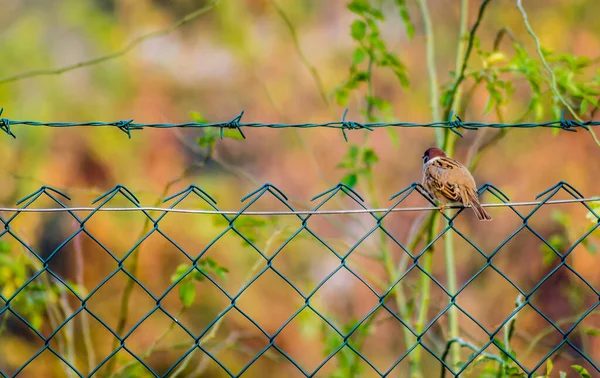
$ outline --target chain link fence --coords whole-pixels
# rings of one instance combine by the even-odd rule
[[[584,334],[593,336],[595,328],[583,324],[594,316],[600,302],[598,289],[570,263],[575,249],[587,243],[600,224],[599,207],[564,181],[543,192],[534,202],[512,203],[503,192],[487,183],[478,192],[495,203],[485,205],[517,220],[518,227],[491,249],[485,235],[465,231],[493,232],[493,228],[482,230],[459,222],[467,216],[460,207],[423,243],[410,242],[403,223],[387,222],[394,215],[438,212],[434,206],[408,206],[429,201],[417,182],[392,196],[389,208],[369,209],[359,194],[342,183],[312,199],[318,204],[309,210],[296,210],[283,191],[268,183],[242,199],[243,207],[237,211],[222,211],[210,194],[194,185],[164,200],[168,207],[143,207],[133,193],[119,185],[96,199],[91,207],[68,207],[66,194],[46,186],[18,202],[18,208],[2,208],[1,250],[2,274],[0,343],[22,336],[29,340],[31,356],[22,362],[0,355],[0,368],[3,376],[27,376],[28,367],[40,360],[63,369],[65,376],[232,376],[252,376],[252,366],[268,366],[280,376],[374,376],[381,377],[406,376],[414,363],[425,361],[425,376],[487,376],[491,368],[498,376],[533,375],[548,367],[548,360],[562,355],[598,374],[598,349],[581,341]],[[547,206],[576,205],[587,213],[589,228],[567,244],[547,239],[532,225],[532,218]],[[552,261],[542,278],[521,282],[512,274],[510,265],[495,262],[512,241],[526,234],[550,252],[545,258]],[[427,260],[439,258],[443,235],[454,233],[458,250],[469,250],[465,261],[479,260],[481,265],[464,274],[463,281],[453,292]],[[20,219],[32,215],[65,216],[61,222],[71,224],[74,231],[41,252],[25,238]],[[544,295],[551,305],[535,299],[549,281],[568,275],[577,282],[581,312],[567,321],[557,320],[555,306],[569,306]],[[492,290],[481,277],[494,274],[513,305],[507,314],[499,300],[484,302],[501,321],[491,326],[469,302],[471,286]],[[128,220],[118,226],[133,244],[124,250],[96,235],[101,226],[91,224],[106,213],[135,216],[145,225],[139,238],[133,237],[141,223]],[[531,345],[536,357],[525,357],[513,349],[519,321],[525,312],[537,318],[543,336],[554,335],[544,346],[541,339]],[[447,314],[453,310],[461,317],[461,337],[444,340]],[[168,229],[184,228],[201,235],[202,242],[177,242]],[[540,258],[539,248],[518,251],[520,265]],[[147,265],[159,257],[147,254],[168,248],[170,262]],[[452,364],[448,358],[454,344],[460,346],[461,363]],[[158,290],[156,284],[165,270],[172,272],[169,283]],[[419,298],[414,286],[429,286],[430,298]],[[76,274],[65,273],[65,260],[75,260]],[[187,218],[162,227],[175,213]],[[303,281],[307,271],[321,271],[321,275]],[[20,276],[10,269],[15,264],[21,264]],[[227,237],[238,242],[219,245]],[[232,358],[230,349],[246,358]],[[206,229],[220,230],[209,238]],[[294,347],[295,338],[307,339]],[[268,210],[253,210],[262,203]],[[104,299],[93,305],[95,295]],[[106,265],[115,267],[104,275]],[[339,311],[339,301],[348,306]],[[556,200],[561,193],[570,197]],[[371,266],[389,267],[382,271]],[[110,207],[116,200],[121,207]],[[341,208],[330,208],[336,202]]]

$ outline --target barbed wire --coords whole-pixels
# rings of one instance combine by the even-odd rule
[[[48,127],[115,127],[127,134],[131,139],[131,131],[141,130],[148,128],[166,129],[171,128],[220,128],[220,138],[223,139],[223,129],[236,129],[242,138],[247,138],[241,128],[328,128],[341,129],[344,139],[348,141],[346,131],[362,129],[372,131],[376,128],[391,127],[426,127],[447,129],[462,137],[460,129],[471,130],[476,130],[480,128],[517,128],[522,129],[539,127],[554,128],[575,132],[579,127],[589,131],[589,127],[600,126],[600,121],[591,120],[582,122],[564,119],[564,109],[559,120],[538,123],[515,123],[511,124],[497,123],[464,122],[461,117],[451,112],[448,120],[428,123],[396,122],[376,122],[364,123],[346,120],[348,109],[345,109],[341,121],[333,121],[321,123],[298,123],[294,124],[278,123],[261,123],[255,122],[245,123],[241,122],[244,113],[243,109],[236,117],[228,121],[212,123],[191,122],[181,123],[134,123],[134,119],[105,122],[94,121],[90,122],[45,122],[26,120],[14,120],[7,118],[0,118],[0,129],[14,138],[17,138],[10,127],[15,126]],[[0,108],[0,116],[4,109]]]
[[[443,208],[439,207],[427,206],[419,207],[385,208],[351,209],[335,210],[305,210],[283,211],[243,211],[243,212],[231,210],[210,210],[179,208],[151,207],[140,206],[139,207],[71,207],[49,208],[22,208],[0,207],[0,212],[31,213],[79,212],[84,211],[128,212],[135,211],[157,211],[177,213],[183,213],[217,215],[238,215],[236,214],[251,216],[286,215],[333,215],[374,213],[397,212],[406,212],[440,210]],[[497,208],[512,207],[537,206],[541,204],[549,205],[554,204],[582,203],[593,202],[600,202],[600,197],[591,197],[589,198],[577,198],[561,200],[537,201],[494,203],[480,204],[484,207]],[[454,206],[445,206],[444,209],[460,209],[465,207],[456,205]]]

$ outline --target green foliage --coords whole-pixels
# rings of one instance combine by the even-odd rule
[[[600,200],[598,201],[593,201],[588,203],[588,205],[591,209],[593,211],[589,211],[586,215],[586,219],[588,219],[594,224],[598,222],[598,218],[600,215]]]
[[[350,34],[357,45],[352,55],[352,61],[350,67],[350,74],[347,80],[334,91],[337,104],[346,106],[351,93],[359,88],[364,83],[367,87],[367,92],[365,96],[366,108],[363,113],[368,121],[375,121],[377,117],[373,113],[374,109],[380,112],[385,116],[391,115],[391,105],[388,101],[374,95],[371,91],[373,67],[384,67],[391,70],[403,87],[408,87],[408,78],[405,65],[400,60],[385,44],[380,35],[380,23],[385,20],[384,14],[369,1],[365,0],[352,0],[346,7],[359,18],[351,23]],[[403,1],[397,1],[406,25],[412,25]],[[407,33],[412,35],[414,28],[407,27]]]
[[[373,165],[379,161],[379,158],[374,149],[370,148],[360,147],[356,145],[349,145],[348,149],[341,163],[337,164],[337,168],[342,168],[348,172],[342,178],[341,182],[351,187],[355,187],[361,177],[369,178],[371,177]]]
[[[68,290],[64,286],[57,282],[50,282],[38,278],[25,286],[11,302],[11,308],[25,318],[35,329],[40,330],[44,323],[46,318],[48,306],[57,304],[62,293]],[[22,253],[13,254],[9,244],[0,239],[0,286],[2,289],[1,295],[5,298],[9,298],[30,279],[32,272],[40,270],[34,267],[29,259]],[[5,320],[9,313],[5,312]]]
[[[579,365],[572,365],[571,367],[579,374],[581,378],[591,378],[591,376],[586,369]]]
[[[574,222],[570,216],[560,211],[553,211],[552,218],[561,228],[559,231],[553,234],[547,239],[549,244],[555,249],[562,253],[566,252],[578,239],[578,235],[582,235],[590,228],[588,224],[582,224]],[[598,248],[592,236],[600,237],[600,229],[596,229],[593,233],[581,241],[581,245],[591,254],[595,254]],[[553,252],[551,248],[546,245],[542,245],[541,249],[544,256],[543,260],[545,266],[549,266],[555,261],[558,256]],[[590,212],[588,212],[587,218],[593,218],[597,223],[597,218]],[[593,210],[596,202],[591,202],[590,206]]]
[[[474,79],[474,88],[483,82],[489,97],[484,111],[484,115],[493,110],[501,117],[502,107],[508,104],[515,89],[513,83],[520,80],[524,79],[529,86],[530,94],[525,112],[515,122],[520,122],[530,115],[538,122],[547,117],[546,109],[551,108],[551,117],[555,120],[560,119],[562,110],[564,106],[559,98],[552,94],[551,87],[552,83],[543,64],[537,57],[531,56],[518,41],[512,41],[512,57],[508,57],[509,53],[496,50],[488,51],[481,48],[480,43],[476,40],[475,49],[482,63],[480,68],[467,71],[466,77]],[[595,62],[587,57],[579,57],[569,54],[555,54],[550,50],[542,47],[542,51],[554,74],[559,92],[578,112],[582,117],[589,113],[592,107],[597,109],[600,90],[600,75],[596,75],[590,79],[589,70]],[[453,84],[452,80],[444,86],[445,90],[441,100],[442,106],[447,107],[450,101],[450,89]],[[556,133],[559,129],[552,129]]]
[[[246,237],[250,242],[255,243],[264,232],[269,225],[276,226],[279,221],[275,218],[264,219],[264,217],[245,215],[243,215],[236,218],[233,222],[233,227]],[[229,221],[220,215],[213,217],[215,226],[229,226]],[[240,238],[242,245],[248,245],[247,241],[242,238]]]
[[[410,38],[414,37],[415,29],[411,19],[410,15],[406,6],[406,0],[394,0],[395,4],[397,5],[399,10],[399,14],[404,25],[408,37]]]
[[[182,276],[183,278],[179,283],[179,298],[183,305],[187,308],[191,306],[195,300],[196,292],[195,282],[201,282],[205,280],[207,275],[208,276],[212,274],[224,280],[226,279],[226,275],[229,271],[227,267],[221,266],[213,259],[211,257],[198,260],[197,267],[193,269],[191,264],[182,264],[177,267],[171,278],[171,282],[177,282]]]
[[[364,368],[358,355],[351,349],[347,347],[343,347],[336,355],[338,364],[335,369],[327,376],[330,378],[339,378],[360,377],[364,372]],[[332,353],[340,347],[341,343],[339,334],[328,325],[324,325],[322,329],[325,347],[324,354],[328,355]],[[357,342],[350,342],[354,348],[360,350],[362,347],[362,343],[365,337],[374,332],[375,327],[369,319],[360,325],[353,333],[351,339],[358,340]],[[355,327],[359,320],[352,319],[341,326],[341,332],[346,335],[350,333]],[[332,319],[331,315],[327,316]]]

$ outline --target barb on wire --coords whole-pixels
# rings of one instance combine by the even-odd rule
[[[131,139],[131,130],[141,130],[147,128],[167,129],[172,128],[219,128],[221,138],[223,138],[223,129],[236,129],[245,140],[246,138],[242,128],[326,128],[341,129],[344,140],[348,141],[346,130],[357,130],[364,129],[372,132],[375,128],[398,127],[413,128],[418,127],[447,129],[462,137],[461,129],[476,131],[480,128],[489,128],[500,129],[509,128],[524,129],[540,127],[558,129],[573,132],[580,128],[587,130],[591,127],[600,126],[600,121],[591,120],[583,122],[572,120],[565,120],[564,111],[559,120],[536,123],[515,123],[511,124],[497,123],[464,122],[460,116],[452,112],[446,121],[423,123],[402,122],[402,121],[384,123],[380,122],[363,123],[346,120],[348,109],[345,109],[341,120],[321,123],[278,123],[240,122],[244,114],[243,110],[235,117],[228,121],[212,123],[191,122],[183,123],[134,123],[133,119],[108,122],[95,121],[89,122],[46,122],[27,120],[16,120],[5,118],[0,118],[0,129],[14,138],[16,137],[11,128],[15,126],[42,127],[52,127],[56,128],[71,127],[114,127],[125,133]],[[0,109],[1,116],[4,109]]]

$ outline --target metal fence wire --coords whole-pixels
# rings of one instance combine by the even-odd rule
[[[483,185],[479,190],[480,195],[486,192],[500,202],[493,205],[506,207],[519,218],[520,225],[488,255],[456,227],[455,220],[466,209],[458,208],[433,236],[431,241],[418,250],[411,250],[384,225],[384,221],[393,211],[420,210],[401,206],[409,196],[423,196],[420,184],[414,183],[391,197],[391,205],[385,209],[369,209],[359,194],[345,184],[340,184],[314,197],[316,205],[311,211],[296,211],[282,190],[268,183],[242,199],[243,207],[235,212],[220,210],[211,195],[194,185],[166,199],[168,207],[150,210],[142,206],[134,194],[123,186],[119,185],[97,198],[91,208],[74,208],[67,205],[68,195],[50,187],[43,187],[19,201],[16,208],[2,208],[0,240],[10,240],[22,246],[39,267],[21,284],[8,291],[2,289],[0,314],[3,318],[3,328],[8,322],[19,322],[41,341],[41,347],[17,369],[1,371],[3,376],[17,376],[41,355],[50,353],[62,361],[70,375],[84,377],[104,375],[117,354],[126,353],[147,374],[158,377],[175,375],[182,363],[198,352],[212,361],[229,377],[241,377],[261,357],[275,353],[281,362],[293,364],[300,376],[312,377],[321,375],[326,364],[345,351],[367,368],[369,376],[395,376],[394,369],[419,349],[438,362],[441,376],[461,376],[468,369],[482,360],[494,362],[501,366],[518,366],[526,376],[532,376],[563,347],[571,347],[578,361],[588,362],[593,374],[600,374],[599,360],[583,350],[575,334],[577,328],[600,304],[600,292],[566,261],[572,251],[600,226],[600,214],[581,193],[567,183],[561,182],[538,195],[535,202],[522,204],[532,207],[529,211],[519,210],[502,191],[490,184]],[[84,233],[116,263],[117,268],[86,293],[70,281],[64,279],[50,267],[62,247]],[[523,289],[494,263],[493,259],[510,240],[523,233],[530,233],[551,250],[558,262],[531,290]],[[92,310],[88,303],[110,279],[123,272],[135,286],[151,299],[153,308],[129,329],[121,332]],[[490,329],[457,302],[457,297],[478,277],[492,269],[519,292],[514,309],[501,323]],[[537,307],[531,296],[560,269],[566,269],[581,280],[595,296],[594,302],[565,328]],[[293,314],[273,330],[267,330],[238,304],[240,297],[268,272],[273,273],[292,289],[302,303]],[[486,262],[452,293],[421,263],[429,250],[449,231],[474,248]],[[342,327],[314,304],[314,298],[333,276],[341,270],[351,274],[376,298],[376,304],[351,326]],[[304,290],[297,285],[273,263],[282,250],[301,234],[309,235],[337,260],[336,267],[310,291]],[[575,202],[585,207],[594,220],[582,236],[561,251],[543,237],[530,224],[531,216],[555,201],[558,193],[565,193],[573,199],[561,203]],[[153,235],[159,236],[176,248],[188,263],[163,293],[155,294],[141,282],[128,264],[140,245]],[[149,223],[149,229],[121,258],[89,231],[88,222],[103,211],[119,211],[108,206],[113,197],[128,202],[134,210],[142,213]],[[164,307],[167,295],[193,276],[199,277],[227,298],[228,305],[200,330],[190,328],[179,319],[179,315]],[[383,293],[347,262],[367,238],[379,233],[402,250],[408,260],[407,266]],[[224,228],[211,242],[197,246],[196,250],[187,250],[161,228],[161,221],[171,212],[181,210],[181,201],[194,197],[210,209],[204,212],[222,217]],[[144,353],[135,350],[127,341],[152,315],[159,313],[169,318],[171,325],[167,331],[175,328],[189,336],[190,343],[170,367],[157,371]],[[523,308],[532,309],[560,335],[560,339],[534,366],[526,366],[503,341],[502,330],[506,333]],[[68,213],[77,229],[45,257],[36,251],[12,225],[28,211],[37,212],[44,211],[33,206],[41,200],[54,202],[53,209],[46,210]],[[341,196],[357,205],[360,212],[373,219],[375,225],[344,251],[328,242],[308,221],[323,216],[324,207],[337,196]],[[243,366],[229,366],[207,340],[212,331],[229,313],[238,311],[268,340],[265,346],[250,352],[252,358]],[[327,354],[317,366],[309,369],[278,342],[282,333],[302,313],[307,311],[317,318],[328,331],[338,335],[339,343],[330,346]],[[390,321],[399,323],[414,344],[399,352],[394,362],[384,370],[371,361],[352,337],[379,311],[385,312]],[[94,366],[69,359],[69,351],[57,347],[56,339],[80,313],[93,318],[110,333],[115,342],[114,347],[107,356],[96,361]],[[78,305],[48,332],[43,332],[36,320],[21,312],[17,302],[24,291],[31,295],[31,287],[39,283],[44,274],[75,297]],[[276,212],[297,219],[300,226],[270,253],[265,252],[242,226],[251,206],[266,196],[281,203],[287,210]],[[395,309],[393,293],[412,271],[425,275],[432,285],[442,291],[447,299],[433,318],[418,328]],[[205,256],[219,239],[233,234],[245,241],[264,265],[237,291],[227,290],[218,276],[227,270]],[[443,350],[435,349],[425,340],[437,321],[453,308],[472,321],[485,335],[484,343],[478,345],[464,337],[443,341]],[[457,366],[450,365],[448,355],[453,343],[470,350],[468,358]],[[188,210],[198,217],[208,217],[200,210]],[[77,339],[76,348],[84,348],[83,341]],[[0,356],[0,365],[7,360],[7,356]],[[113,376],[122,376],[113,366]],[[495,346],[496,353],[490,353],[490,346]],[[118,290],[114,300],[121,298]],[[78,214],[83,211],[88,213],[84,216]],[[78,332],[73,337],[82,338]]]

